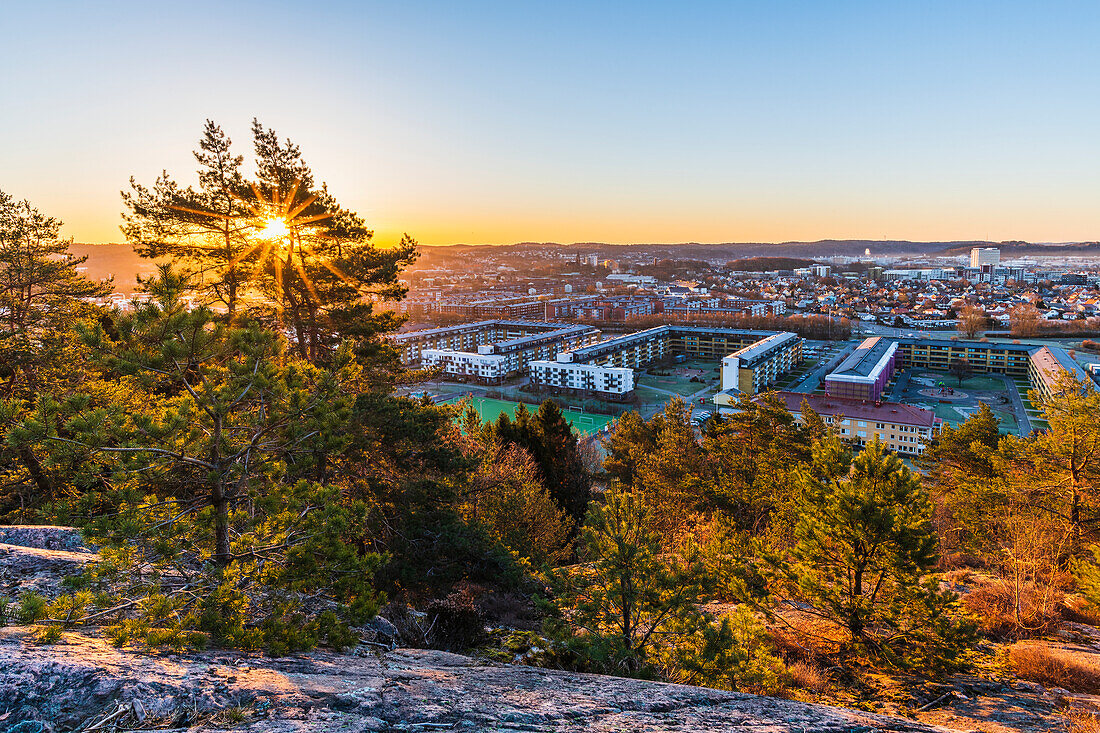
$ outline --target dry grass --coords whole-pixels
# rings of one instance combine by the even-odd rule
[[[1020,678],[1040,683],[1048,687],[1059,687],[1074,692],[1093,694],[1100,694],[1100,656],[1034,643],[1016,643],[1009,650],[1009,662],[1016,675]]]
[[[1003,580],[993,580],[980,583],[961,598],[965,609],[977,619],[981,630],[992,637],[1005,640],[1014,640],[1043,635],[1053,630],[1061,619],[1063,594],[1059,590],[1029,585],[1024,587],[1020,594],[1020,606],[1018,614],[1016,607],[1016,595],[1011,584]]]
[[[1065,599],[1061,611],[1061,616],[1065,620],[1088,625],[1096,627],[1100,627],[1100,610],[1088,603],[1084,598],[1078,596]]]
[[[829,688],[829,680],[817,665],[801,661],[797,661],[788,666],[788,672],[793,687],[818,693],[826,693]]]
[[[1068,733],[1100,733],[1100,719],[1096,714],[1092,714],[1085,712],[1071,712],[1066,715]]]
[[[847,638],[845,630],[836,624],[813,616],[794,612],[784,614],[785,623],[776,624],[768,630],[773,643],[784,659],[795,662],[801,661],[813,664],[825,663],[835,658],[845,645]]]

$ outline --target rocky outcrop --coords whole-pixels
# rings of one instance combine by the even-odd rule
[[[26,592],[36,592],[52,599],[62,592],[62,582],[66,576],[78,574],[86,564],[99,558],[87,547],[76,530],[68,527],[44,526],[0,526],[0,596],[13,599]]]
[[[89,553],[93,551],[84,541],[77,529],[71,527],[47,525],[0,525],[0,544],[5,544],[47,550],[60,550],[84,553]]]
[[[709,689],[506,665],[494,665],[439,651],[403,650],[383,654],[341,655],[317,652],[273,659],[239,653],[210,652],[184,655],[145,653],[115,649],[100,638],[69,632],[58,645],[32,646],[24,629],[0,629],[0,730],[52,732],[96,728],[216,730],[230,725],[254,733],[468,730],[473,731],[709,731],[713,733],[801,733],[807,731],[924,733],[945,729],[860,712]]]

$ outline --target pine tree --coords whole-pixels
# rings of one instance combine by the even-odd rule
[[[706,623],[697,606],[703,591],[701,567],[696,559],[671,559],[661,555],[661,537],[652,524],[652,514],[642,495],[619,487],[608,490],[603,504],[591,507],[581,538],[581,553],[587,564],[573,573],[566,570],[555,576],[557,631],[592,670],[631,676],[650,676],[663,647],[674,647],[682,640],[700,638]]]
[[[932,505],[918,478],[876,440],[850,462],[835,435],[815,446],[813,468],[802,472],[800,494],[795,507],[800,518],[795,528],[796,542],[784,563],[774,561],[774,590],[795,600],[807,611],[840,625],[854,646],[899,664],[912,663],[931,669],[949,666],[955,647],[965,635],[965,625],[954,621],[954,596],[940,592],[930,574],[937,560],[937,539],[931,524]]]
[[[232,319],[255,276],[256,242],[251,236],[255,230],[255,213],[247,201],[251,193],[242,173],[243,156],[233,154],[231,140],[214,121],[206,120],[198,150],[192,152],[198,164],[198,188],[183,188],[164,172],[150,189],[130,179],[131,191],[123,193],[123,202],[127,208],[122,229],[128,241],[141,256],[159,260],[170,260],[206,302],[222,304]]]
[[[1096,417],[1100,412],[1100,393],[1090,384],[1085,384],[1070,372],[1061,369],[1049,399],[1032,392],[1032,401],[1040,403],[1043,417],[1050,429],[1039,434],[1027,445],[1027,462],[1017,462],[1022,492],[1036,497],[1052,512],[1062,517],[1074,534],[1076,544],[1096,532],[1100,523],[1100,441],[1100,428]]]
[[[736,520],[743,530],[760,533],[777,510],[787,506],[793,493],[793,476],[795,468],[810,460],[810,445],[805,432],[796,424],[792,415],[771,393],[757,396],[741,395],[734,413],[707,432],[703,443],[709,459],[707,465],[714,478],[712,502]]]
[[[534,415],[522,404],[516,408],[514,419],[503,413],[494,424],[486,427],[487,434],[501,443],[513,443],[525,449],[536,461],[543,481],[553,500],[570,518],[577,527],[585,515],[591,495],[591,478],[579,453],[577,437],[555,401],[548,399],[542,403]]]
[[[164,172],[150,189],[132,181],[130,191],[122,195],[126,209],[124,232],[139,254],[152,258],[171,258],[207,304],[222,303],[232,317],[243,310],[269,325],[288,328],[293,335],[292,348],[302,357],[318,364],[331,358],[342,340],[353,340],[362,364],[375,368],[374,382],[396,367],[396,354],[379,336],[400,326],[401,319],[391,311],[377,310],[376,303],[402,297],[406,291],[396,278],[401,269],[416,260],[416,242],[406,235],[396,247],[381,248],[372,244],[373,233],[358,215],[342,207],[322,183],[319,187],[298,146],[255,121],[252,128],[257,180],[249,180],[241,174],[243,158],[232,153],[229,139],[218,126],[208,120],[195,158],[200,165],[198,188],[182,186]]]
[[[666,406],[655,434],[655,450],[636,471],[635,487],[642,493],[653,510],[656,524],[662,531],[670,532],[682,527],[691,514],[705,507],[705,497],[711,492],[705,467],[706,457],[696,438],[689,411],[682,399],[674,397]]]
[[[70,329],[76,322],[103,317],[102,311],[90,301],[110,293],[109,283],[92,283],[78,271],[86,259],[69,254],[69,242],[60,238],[61,221],[42,214],[27,201],[17,201],[0,190],[0,439],[0,463],[0,514],[18,512],[17,521],[28,522],[28,511],[59,498],[67,486],[78,484],[77,471],[53,464],[41,447],[19,439],[11,431],[51,394],[64,395],[79,391],[116,399],[113,385],[97,380],[84,365],[88,354]]]
[[[658,421],[660,413],[650,422],[643,420],[637,411],[632,410],[622,414],[618,420],[612,433],[605,439],[604,444],[607,456],[604,463],[605,470],[620,481],[625,486],[633,486],[638,469],[656,449],[656,435],[659,429]]]
[[[91,282],[78,271],[87,257],[73,257],[69,252],[70,242],[60,238],[61,221],[42,214],[27,201],[18,202],[0,190],[0,395],[32,395],[38,385],[38,367],[48,361],[50,348],[58,348],[64,330],[77,320],[95,315],[95,310],[89,300],[107,295],[110,291],[109,284]]]

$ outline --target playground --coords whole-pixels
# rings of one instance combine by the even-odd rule
[[[999,420],[1002,431],[1018,435],[1019,427],[1010,391],[1017,387],[1005,376],[985,374],[971,376],[963,380],[961,387],[958,379],[951,374],[920,370],[916,370],[898,379],[899,394],[896,389],[892,398],[913,406],[934,411],[937,417],[954,426],[963,422],[978,411],[981,404],[985,403]]]
[[[659,401],[666,401],[673,394],[687,397],[720,380],[720,373],[714,370],[720,362],[698,359],[693,359],[675,365],[636,371],[636,387],[644,401],[651,401],[652,397],[659,395],[664,397]]]

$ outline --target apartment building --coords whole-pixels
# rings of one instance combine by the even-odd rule
[[[773,384],[780,377],[801,361],[803,340],[794,333],[783,332],[771,335],[761,340],[744,347],[722,359],[721,376],[722,391],[755,394]]]
[[[894,373],[897,359],[898,342],[881,337],[872,337],[863,341],[856,350],[840,363],[834,371],[825,377],[826,389],[831,396],[865,400],[874,402],[881,399],[885,387]]]
[[[423,364],[423,350],[434,350],[474,353],[486,346],[496,347],[483,353],[495,353],[509,356],[508,371],[521,371],[529,360],[553,358],[560,352],[597,342],[601,331],[590,326],[542,322],[488,320],[454,326],[408,332],[389,336],[389,340],[400,352],[402,363],[409,367]]]
[[[1034,350],[1030,355],[1029,362],[1029,380],[1032,386],[1045,401],[1058,395],[1060,391],[1057,386],[1058,378],[1063,371],[1073,372],[1083,384],[1092,384],[1091,380],[1088,376],[1063,349],[1056,347],[1044,346]]]
[[[661,326],[599,342],[558,354],[554,372],[543,365],[532,364],[531,377],[536,383],[543,384],[550,374],[563,375],[569,371],[569,365],[576,366],[573,383],[610,383],[611,376],[596,375],[589,367],[609,369],[639,369],[681,354],[705,358],[719,358],[732,353],[737,357],[737,384],[743,384],[754,393],[762,386],[773,383],[775,379],[801,360],[803,339],[792,333],[684,326]],[[606,392],[611,397],[623,397],[628,392]],[[628,385],[633,390],[633,376]],[[555,376],[560,382],[565,376]],[[584,387],[599,392],[603,390]]]
[[[529,369],[532,381],[544,387],[575,393],[596,393],[608,396],[614,399],[621,399],[634,391],[634,372],[632,368],[603,366],[591,364],[582,364],[546,360],[530,362]]]
[[[925,443],[931,439],[943,421],[932,411],[900,403],[887,402],[875,404],[855,399],[781,391],[775,394],[801,425],[803,421],[802,409],[804,400],[825,423],[834,427],[842,438],[860,446],[864,446],[878,439],[885,447],[898,453],[915,456],[924,453]]]
[[[436,349],[424,349],[422,353],[422,366],[426,368],[442,367],[444,372],[456,378],[485,383],[500,383],[507,375],[507,359],[500,355],[489,353],[465,352]]]

